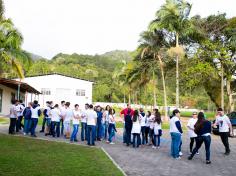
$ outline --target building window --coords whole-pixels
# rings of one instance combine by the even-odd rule
[[[51,92],[49,88],[42,88],[41,91],[42,95],[51,95]]]
[[[2,112],[2,97],[3,91],[4,90],[0,89],[0,112]]]
[[[76,96],[85,96],[85,90],[81,89],[77,89],[76,92]]]

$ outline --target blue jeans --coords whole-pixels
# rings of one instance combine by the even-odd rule
[[[107,139],[108,135],[107,136],[108,132],[108,128],[109,124],[108,121],[105,121],[104,126],[104,139]]]
[[[95,141],[96,127],[95,125],[87,125],[87,144],[89,145],[93,144],[91,145],[95,145]]]
[[[141,142],[139,141],[141,141],[140,134],[138,133],[133,133],[133,148],[137,147],[138,148]],[[136,140],[136,136],[137,138],[137,143]],[[136,146],[136,144],[137,144],[137,145]]]
[[[102,131],[103,127],[102,129],[102,123],[97,123],[97,133],[96,137],[97,139],[101,139],[102,137]]]
[[[203,142],[204,142],[205,146],[206,154],[206,160],[210,161],[210,149],[211,141],[211,137],[210,135],[208,136],[198,136],[196,139],[196,147],[194,148],[192,153],[191,156],[192,157],[195,155],[200,148]]]
[[[158,146],[159,148],[160,144],[160,135],[154,135],[154,146]]]
[[[77,141],[77,135],[79,127],[79,124],[73,124],[73,131],[71,135],[70,141]]]
[[[113,124],[109,124],[108,130],[109,136],[108,141],[111,142],[112,142],[112,138],[115,137],[115,125]]]
[[[148,142],[145,140],[145,136],[146,126],[141,126],[142,140],[142,145],[146,144]]]
[[[171,140],[172,138],[171,143],[171,156],[174,158],[178,158],[179,156],[179,149],[181,141],[181,134],[179,133],[172,132],[170,133],[171,135]]]
[[[31,134],[32,136],[35,135],[35,130],[37,126],[38,120],[37,118],[31,118],[31,126],[30,124],[31,128]]]
[[[81,122],[81,123],[81,141],[87,140],[87,133],[86,135],[87,131],[86,129],[87,123],[83,122]]]
[[[60,122],[53,121],[51,122],[52,126],[51,131],[52,131],[52,135],[54,138],[56,134],[58,138],[59,136],[60,138]],[[55,130],[56,127],[56,132]]]
[[[24,119],[24,133],[28,134],[29,132],[30,127],[30,123],[31,119]]]

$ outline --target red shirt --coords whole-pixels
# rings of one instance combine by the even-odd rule
[[[128,113],[128,108],[123,109],[120,113],[121,115],[124,114],[124,119],[125,117]],[[131,110],[130,114],[132,117],[134,113],[133,109],[129,109]]]

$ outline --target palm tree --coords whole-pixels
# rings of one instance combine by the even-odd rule
[[[27,66],[28,68],[31,64],[31,60],[29,54],[21,49],[22,41],[23,43],[23,38],[19,31],[14,27],[14,25],[10,19],[5,19],[3,15],[4,13],[4,8],[2,0],[0,0],[0,62],[0,71],[1,69],[0,77],[3,73],[3,71],[10,67],[18,76],[20,79],[24,78],[24,70],[22,66],[23,65]]]
[[[164,96],[164,104],[165,120],[167,120],[167,100],[166,89],[164,71],[164,65],[162,59],[162,50],[163,50],[167,47],[169,47],[169,45],[168,41],[165,40],[163,31],[158,30],[160,31],[155,30],[154,32],[146,31],[141,34],[141,39],[140,41],[141,43],[139,47],[141,49],[142,53],[141,58],[143,59],[148,58],[148,62],[152,65],[155,66],[159,61],[159,64],[161,72],[163,88]]]
[[[179,59],[183,51],[182,47],[180,47],[179,42],[180,35],[181,36],[185,36],[193,32],[193,29],[189,19],[188,21],[188,19],[191,9],[191,5],[183,0],[166,0],[166,3],[160,7],[162,8],[156,12],[156,19],[151,22],[150,27],[151,30],[158,29],[164,29],[170,39],[175,40],[175,47],[170,49],[170,51],[176,55],[176,107],[179,107]]]

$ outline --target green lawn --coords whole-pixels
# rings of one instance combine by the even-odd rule
[[[0,124],[8,124],[9,122],[9,118],[1,117],[0,118]]]
[[[16,176],[32,176],[37,175],[50,176],[55,175],[59,176],[70,175],[86,175],[97,176],[102,175],[118,176],[122,174],[109,159],[101,149],[56,142],[52,142],[21,137],[4,135],[0,134],[0,175],[9,176],[9,175]]]

